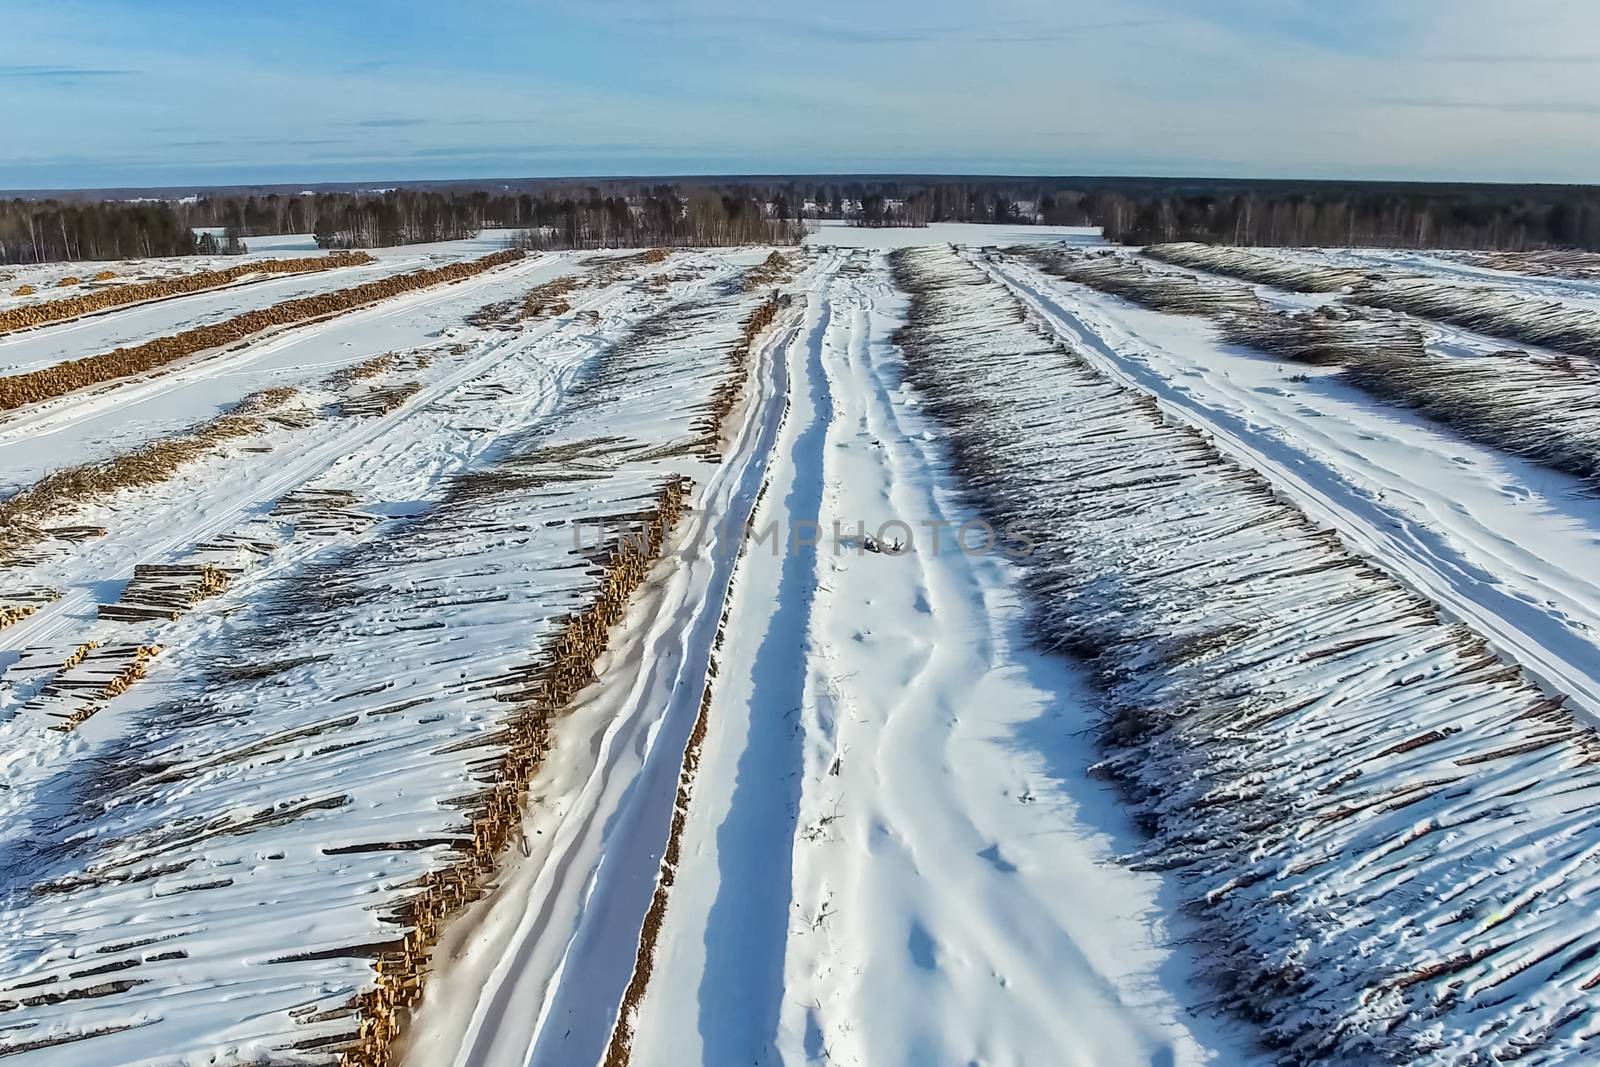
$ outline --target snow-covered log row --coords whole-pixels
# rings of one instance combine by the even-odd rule
[[[1261,303],[1248,287],[1222,284],[1183,273],[1151,270],[1134,259],[1114,253],[1098,252],[1091,253],[1040,248],[1031,252],[1038,262],[1057,276],[1113,294],[1157,310],[1182,314],[1217,315],[1256,310]]]
[[[1600,280],[1600,253],[1578,250],[1532,250],[1528,251],[1472,251],[1434,254],[1472,266],[1539,277],[1566,278],[1580,280]]]
[[[202,271],[162,280],[105,284],[95,290],[58,300],[38,302],[0,311],[0,333],[56,322],[129,304],[183,295],[226,286],[254,276],[266,277],[275,274],[307,273],[374,263],[375,259],[363,252],[338,252],[326,256],[255,260],[216,271]]]
[[[1426,337],[1416,325],[1400,317],[1380,317],[1332,304],[1306,312],[1288,313],[1260,307],[1249,312],[1230,314],[1216,320],[1217,331],[1224,340],[1256,349],[1282,359],[1315,366],[1356,366],[1382,359],[1416,362],[1427,360]]]
[[[1409,408],[1471,439],[1557,470],[1600,482],[1600,375],[1587,365],[1563,360],[1533,360],[1518,352],[1456,357],[1430,356],[1422,330],[1401,319],[1374,317],[1347,309],[1328,307],[1293,314],[1267,311],[1226,316],[1217,325],[1223,339],[1297,362],[1344,367],[1342,377],[1374,396]]]
[[[1202,434],[1167,421],[1150,397],[1112,383],[1028,318],[1010,292],[951,251],[898,252],[897,278],[913,299],[901,340],[912,379],[948,430],[957,468],[991,521],[1027,531],[1035,546],[1025,565],[1040,641],[1086,660],[1104,686],[1103,770],[1123,785],[1152,836],[1141,861],[1179,874],[1192,889],[1194,908],[1215,933],[1208,956],[1224,1005],[1259,1022],[1284,1063],[1485,1063],[1531,1057],[1544,1064],[1591,1062],[1600,1046],[1600,773],[1596,737],[1475,636],[1314,526],[1258,476],[1220,454]]]
[[[226,321],[96,355],[83,356],[56,365],[0,378],[0,411],[6,411],[95,385],[157,370],[183,358],[250,339],[269,329],[298,325],[347,312],[425,288],[456,282],[522,259],[525,253],[509,249],[473,260],[396,275],[338,291],[291,300],[269,308],[246,312]]]
[[[1452,284],[1428,277],[1376,278],[1361,270],[1306,264],[1276,256],[1227,247],[1192,244],[1149,246],[1144,254],[1164,262],[1217,273],[1255,283],[1303,292],[1334,292],[1348,287],[1353,290],[1344,299],[1356,304],[1406,313],[1519,343],[1545,347],[1593,360],[1600,356],[1600,311],[1563,302],[1534,299],[1503,288]]]
[[[1201,270],[1300,292],[1336,292],[1370,280],[1370,272],[1353,268],[1312,265],[1232,247],[1207,245],[1191,242],[1146,246],[1142,254],[1153,259],[1177,266]]]
[[[1351,290],[1343,299],[1355,304],[1405,313],[1518,343],[1544,347],[1593,360],[1600,357],[1600,311],[1564,302],[1542,300],[1500,287],[1460,285],[1425,277],[1386,277],[1353,268],[1309,264],[1278,256],[1235,248],[1185,243],[1147,247],[1143,254],[1160,261],[1294,291],[1313,293]],[[1514,258],[1480,264],[1517,269],[1537,268],[1545,259],[1521,260]],[[1556,273],[1570,259],[1551,259],[1545,273]]]
[[[593,659],[644,563],[691,486],[710,479],[701,423],[765,295],[742,292],[660,312],[597,361],[561,414],[502,445],[495,463],[454,477],[436,500],[412,500],[399,520],[335,476],[304,488],[237,535],[343,538],[308,563],[241,583],[254,598],[225,595],[167,625],[160,677],[147,679],[143,702],[118,709],[115,744],[90,738],[27,798],[11,797],[18,811],[0,877],[1,1057],[9,1063],[162,1062],[223,1054],[234,1062],[382,1064],[419,986],[440,921],[476,892],[504,843],[517,850],[520,802],[557,706],[588,679],[581,657]]]
[[[1404,279],[1378,285],[1362,285],[1344,299],[1357,304],[1403,312],[1519,343],[1546,347],[1594,361],[1600,358],[1600,311],[1560,302],[1535,299],[1499,288],[1455,285],[1429,279]]]
[[[1520,352],[1448,357],[1431,355],[1419,321],[1336,304],[1294,313],[1238,300],[1234,286],[1193,276],[1146,272],[1130,261],[1123,275],[1141,280],[1136,284],[1119,284],[1107,267],[1085,272],[1077,260],[1054,251],[1035,251],[1027,257],[1047,272],[1161,310],[1210,315],[1222,339],[1302,364],[1342,366],[1344,379],[1381,399],[1410,408],[1472,440],[1579,477],[1600,480],[1600,376],[1589,363],[1558,359],[1534,359]],[[1192,290],[1209,286],[1218,291],[1214,300],[1192,298]],[[1184,297],[1177,305],[1159,294],[1175,291]]]
[[[389,352],[328,376],[304,388],[276,387],[250,394],[222,414],[183,432],[149,441],[107,460],[58,468],[45,477],[0,500],[0,589],[13,577],[8,568],[37,562],[43,557],[37,550],[41,542],[61,540],[59,523],[72,518],[75,512],[129,490],[154,486],[174,477],[190,464],[216,455],[221,448],[261,435],[271,428],[306,430],[323,418],[375,417],[397,408],[420,389],[420,383],[403,379],[430,364],[434,357],[460,355],[446,345],[402,353]],[[270,444],[258,443],[250,447],[270,451]],[[85,529],[83,525],[65,525],[68,531]]]

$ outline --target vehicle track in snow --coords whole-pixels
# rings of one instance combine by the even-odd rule
[[[125,582],[138,564],[159,561],[183,545],[205,540],[238,525],[248,515],[263,511],[282,494],[320,474],[363,445],[389,434],[431,403],[445,397],[561,328],[565,322],[553,322],[517,336],[493,340],[459,369],[424,388],[400,408],[378,418],[339,420],[333,432],[306,442],[307,447],[293,459],[276,454],[261,477],[230,496],[206,500],[205,507],[188,510],[156,537],[129,553],[127,543],[117,539],[103,544],[91,543],[73,552],[84,575],[82,581],[31,617],[0,632],[0,652],[56,639],[92,612],[105,583]],[[616,291],[606,290],[589,297],[574,309],[578,313],[616,298]],[[535,409],[549,402],[548,391],[531,398]],[[116,558],[111,566],[105,566],[106,557]]]
[[[342,334],[357,338],[463,298],[475,292],[547,273],[552,266],[570,265],[570,261],[542,259],[523,260],[456,281],[406,293],[352,311],[265,331],[240,343],[195,354],[146,374],[114,379],[61,397],[27,405],[0,417],[0,470],[7,481],[27,482],[68,456],[103,458],[109,446],[124,451],[140,437],[208,417],[252,390],[246,379],[256,365],[281,363],[302,346]],[[320,365],[298,361],[273,376],[280,381],[315,372]],[[352,356],[338,352],[329,367],[353,360]],[[359,358],[377,353],[366,349]]]
[[[666,845],[684,749],[700,706],[713,644],[734,568],[734,546],[758,493],[779,420],[797,323],[790,312],[773,324],[756,345],[736,428],[712,477],[694,489],[691,506],[660,574],[643,593],[600,673],[601,685],[575,707],[547,759],[548,773],[567,776],[558,811],[531,811],[528,824],[535,851],[507,875],[506,899],[490,914],[471,951],[472,961],[445,974],[419,1018],[409,1062],[450,1062],[459,1067],[514,1067],[599,1062],[633,970],[640,930],[654,893],[656,874]],[[824,277],[833,269],[824,261],[808,278]]]
[[[956,547],[957,528],[972,517],[915,393],[899,383],[899,356],[890,339],[901,306],[880,257],[861,254],[811,300],[802,348],[789,360],[790,405],[757,521],[759,532],[821,529],[816,546],[795,538],[777,553],[753,542],[740,566],[672,890],[648,988],[633,1024],[633,1067],[827,1062],[1128,1065],[1204,1063],[1222,1039],[1184,1009],[1197,1001],[1158,913],[1159,880],[1120,869],[1109,860],[1122,826],[1109,791],[1082,778],[1093,748],[1073,738],[1088,726],[1095,698],[1068,667],[1027,649],[1012,565],[997,553],[967,554]],[[866,550],[858,534],[898,520],[903,552]],[[925,523],[945,524],[937,551]]]

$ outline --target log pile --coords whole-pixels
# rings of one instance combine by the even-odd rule
[[[1421,361],[1427,359],[1426,336],[1414,321],[1397,317],[1381,317],[1343,306],[1328,305],[1308,311],[1289,313],[1259,308],[1247,313],[1227,315],[1219,320],[1217,330],[1222,339],[1293,361],[1312,365],[1343,366],[1366,363],[1376,359]]]
[[[1423,325],[1405,313],[1432,317],[1507,336],[1536,336],[1544,342],[1562,341],[1580,349],[1575,339],[1591,330],[1600,348],[1600,316],[1586,309],[1538,302],[1498,290],[1465,288],[1423,280],[1359,286],[1343,303],[1300,312],[1276,311],[1258,303],[1239,309],[1225,302],[1210,311],[1221,339],[1304,364],[1343,368],[1342,379],[1378,398],[1407,407],[1475,441],[1600,485],[1600,377],[1593,362],[1571,359],[1534,359],[1519,350],[1472,357],[1431,355]],[[1366,308],[1392,309],[1400,315]]]
[[[5,670],[5,681],[14,688],[37,684],[60,672],[70,670],[77,666],[93,651],[101,645],[98,641],[90,640],[75,645],[64,654],[59,646],[28,646],[19,651],[17,659]]]
[[[188,294],[233,284],[244,277],[255,274],[308,273],[377,262],[365,253],[342,253],[328,256],[255,261],[218,271],[203,271],[175,278],[105,287],[77,296],[0,311],[0,333],[47,324],[123,305]],[[116,277],[112,271],[101,271],[94,280],[103,281]],[[12,295],[28,295],[34,292],[33,287],[25,285]]]
[[[1373,279],[1375,275],[1362,269],[1301,263],[1267,253],[1254,252],[1239,248],[1181,242],[1146,247],[1142,252],[1147,257],[1174,265],[1221,274],[1251,282],[1307,293],[1337,292]]]
[[[377,376],[389,370],[395,365],[397,358],[396,352],[390,351],[367,359],[362,362],[335,372],[325,379],[325,384],[338,389],[344,389],[354,384]]]
[[[458,281],[519,259],[524,253],[509,249],[475,260],[393,276],[339,291],[287,301],[270,308],[250,311],[225,321],[99,355],[85,357],[27,373],[0,378],[0,410],[10,410],[104,382],[152,371],[197,353],[243,342],[266,330],[291,326],[337,315],[406,293],[446,283]]]
[[[70,731],[102,709],[104,702],[120,695],[146,674],[148,665],[161,650],[161,646],[150,644],[126,644],[104,647],[90,642],[79,646],[66,660],[58,672],[24,708],[34,713],[59,720],[51,729],[62,732]]]
[[[75,543],[80,543],[104,537],[109,531],[106,527],[89,524],[74,524],[44,528],[42,533],[53,539]]]
[[[226,590],[230,582],[230,574],[223,569],[207,563],[138,564],[118,603],[98,606],[98,618],[126,622],[175,621],[186,611],[203,601]]]
[[[694,423],[697,447],[703,450],[707,458],[713,461],[720,459],[720,447],[724,424],[743,392],[748,370],[749,357],[755,341],[762,332],[775,322],[780,311],[789,305],[790,297],[775,292],[755,309],[742,325],[740,337],[729,353],[727,375],[714,391],[705,411]]]
[[[44,697],[39,690],[59,675],[77,668],[101,643],[92,639],[66,646],[56,644],[38,645],[21,648],[15,660],[4,669],[4,683],[14,693],[38,693],[30,702],[34,710],[56,719],[68,719],[78,710],[78,705],[68,696]]]
[[[743,285],[747,292],[788,281],[792,275],[794,264],[790,256],[775,250],[758,266],[747,273],[744,278]]]
[[[1584,280],[1600,279],[1600,253],[1580,250],[1535,250],[1518,252],[1506,251],[1485,251],[1457,253],[1453,258],[1473,266],[1534,276],[1557,277]]]
[[[1430,279],[1409,279],[1389,285],[1368,285],[1360,287],[1345,299],[1352,303],[1402,312],[1520,343],[1546,347],[1593,361],[1600,350],[1600,312],[1581,304],[1537,299],[1501,288],[1460,286]]]
[[[296,533],[319,537],[328,537],[351,533],[359,533],[377,521],[376,516],[357,510],[354,506],[358,498],[352,491],[340,488],[328,489],[307,488],[290,492],[278,500],[272,510],[271,515],[291,519]]]
[[[1199,970],[1216,980],[1216,1007],[1235,1011],[1271,1040],[1274,1064],[1589,1062],[1576,1020],[1593,1016],[1600,979],[1600,849],[1596,845],[1597,741],[1593,725],[1492,650],[1483,638],[1344,546],[1336,533],[1287,503],[1268,479],[1220,451],[1209,437],[1166,415],[1146,391],[1117,383],[1087,356],[1062,343],[1008,291],[951,254],[919,250],[894,254],[897,283],[912,298],[898,340],[925,412],[945,428],[952,461],[974,506],[992,525],[1037,532],[1022,567],[1032,634],[1042,647],[1072,653],[1101,692],[1098,732],[1104,758],[1089,771],[1119,784],[1148,843],[1123,860],[1136,869],[1167,871],[1188,896]]]
[[[377,417],[398,408],[421,388],[420,383],[409,382],[391,386],[375,388],[364,393],[347,397],[337,402],[337,410],[342,417]]]
[[[1130,301],[1153,310],[1181,314],[1214,316],[1231,313],[1249,313],[1260,305],[1255,293],[1247,287],[1209,282],[1188,274],[1150,270],[1141,263],[1114,253],[1073,253],[1033,249],[1024,253],[1041,269],[1056,276]]]
[[[524,296],[513,322],[535,318],[559,316],[571,310],[571,306],[566,297],[580,286],[576,277],[567,276],[534,288]]]
[[[470,851],[448,868],[425,876],[417,892],[397,909],[396,918],[408,928],[394,949],[382,952],[374,963],[375,987],[357,998],[355,1006],[360,1019],[357,1040],[343,1052],[343,1067],[390,1067],[395,1061],[394,1044],[421,995],[429,954],[448,919],[463,906],[480,897],[503,852],[520,838],[529,781],[548,745],[548,721],[595,679],[593,664],[606,649],[610,628],[622,619],[632,594],[639,588],[685,510],[690,484],[688,478],[672,477],[659,490],[654,507],[644,516],[645,536],[623,537],[610,553],[604,576],[587,607],[571,615],[547,648],[542,661],[508,679],[519,688],[509,698],[520,702],[508,725],[509,748],[493,765],[488,785],[473,816]]]
[[[0,630],[36,613],[40,607],[59,598],[59,591],[45,587],[30,587],[21,589],[0,592]]]
[[[89,504],[119,490],[161,483],[172,476],[178,467],[218,449],[224,442],[257,433],[265,428],[259,416],[228,413],[203,425],[191,433],[165,438],[104,461],[65,468],[55,472],[0,502],[0,562],[17,563],[29,548],[54,532],[40,525],[50,518]],[[271,403],[247,398],[239,406],[264,412]]]
[[[556,317],[571,310],[570,302],[566,298],[574,291],[586,285],[578,276],[568,275],[541,284],[532,288],[519,300],[508,300],[486,305],[468,317],[469,324],[481,327],[508,330],[513,329],[519,323],[528,319]]]

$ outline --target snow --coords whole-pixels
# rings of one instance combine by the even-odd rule
[[[1460,1063],[1475,1055],[1583,1063],[1597,1025],[1593,715],[1600,714],[1600,507],[1586,483],[1518,460],[1311,369],[1217,342],[1209,322],[1138,309],[991,250],[1020,243],[1099,246],[1096,230],[1019,226],[868,230],[824,224],[783,281],[741,284],[771,249],[546,255],[179,363],[164,373],[23,408],[0,423],[0,483],[25,486],[53,467],[114,456],[204,421],[267,386],[298,389],[283,417],[141,489],[112,494],[59,519],[106,535],[47,542],[0,573],[0,589],[47,585],[63,596],[0,632],[0,1051],[18,1065],[333,1064],[358,1023],[348,1005],[375,982],[373,955],[406,931],[399,909],[422,877],[459,861],[472,807],[551,637],[599,585],[594,529],[618,536],[669,476],[692,478],[689,511],[595,664],[596,680],[550,723],[516,844],[438,942],[400,1062],[465,1067],[594,1064],[625,1034],[636,1066],[828,1063],[1250,1067],[1272,1061]],[[0,364],[35,367],[395,271],[481,255],[504,237],[379,251],[375,266],[244,284],[0,338]],[[207,562],[233,571],[228,588],[169,622],[99,619],[142,565]],[[49,729],[83,702],[125,642],[161,647],[143,677],[67,732]],[[467,317],[560,277],[578,282],[559,315],[486,326]],[[742,325],[775,287],[788,298],[740,366],[729,360]],[[1446,274],[1467,267],[1408,252],[1307,257]],[[733,373],[740,390],[713,450],[700,440],[709,403]],[[1493,339],[1438,328],[1430,353],[1474,359]],[[364,417],[343,407],[376,387],[409,391],[394,409]],[[305,235],[250,240],[252,256],[302,253]],[[1304,307],[1338,298],[1253,289],[1272,306]],[[1496,287],[1554,298],[1551,280],[1502,277]],[[394,361],[355,384],[335,374],[392,351]],[[99,658],[62,666],[88,640]]]
[[[335,318],[281,331],[239,353],[201,354],[161,373],[41,404],[0,419],[0,470],[12,485],[29,483],[51,469],[106,458],[140,442],[171,433],[214,416],[261,388],[299,385],[391,350],[409,348],[481,306],[506,298],[575,269],[569,256],[537,257],[451,286],[422,290]],[[138,343],[310,293],[332,291],[430,264],[421,259],[296,276],[129,309],[114,316],[81,320],[0,338],[0,359],[20,359],[20,352],[74,354],[106,352],[124,343]]]
[[[692,518],[671,549],[675,565],[651,595],[652,605],[603,673],[600,699],[610,705],[596,735],[586,714],[570,725],[584,733],[557,738],[552,773],[575,774],[567,761],[579,760],[582,784],[564,814],[536,874],[520,863],[511,877],[532,876],[537,909],[513,898],[511,915],[495,914],[488,924],[514,923],[493,960],[469,960],[466,976],[483,982],[467,999],[460,990],[445,989],[445,1002],[455,1009],[445,1019],[418,1021],[424,1047],[454,1049],[456,1063],[479,1065],[598,1061],[604,1051],[615,1009],[631,976],[639,925],[654,887],[651,878],[664,848],[681,755],[699,706],[706,668],[735,555],[721,539],[740,529],[757,492],[778,415],[771,403],[749,406],[733,435],[724,464],[701,482]],[[752,385],[769,401],[777,387],[770,365],[757,364]],[[700,351],[707,337],[698,331],[682,338],[684,355]],[[428,1033],[435,1024],[449,1030],[452,1039],[443,1043]],[[739,320],[722,314],[713,330]],[[468,1002],[476,1004],[470,1014],[459,1011]],[[448,1051],[429,1052],[444,1062]],[[775,341],[788,330],[780,324]]]
[[[1152,312],[1009,262],[999,271],[1066,336],[1113,374],[1142,388],[1216,435],[1238,457],[1265,474],[1319,518],[1325,519],[1435,600],[1476,626],[1500,651],[1572,698],[1591,715],[1600,717],[1600,591],[1592,577],[1600,572],[1600,507],[1585,482],[1468,441],[1406,410],[1380,403],[1334,377],[1335,370],[1288,363],[1219,342],[1206,320]]]
[[[248,251],[242,255],[190,256],[167,258],[134,258],[106,261],[53,262],[44,264],[0,266],[0,311],[8,307],[59,299],[102,286],[224,269],[260,259],[297,258],[324,254],[310,234],[264,235],[244,238]],[[515,231],[491,229],[470,240],[409,245],[364,250],[367,254],[388,264],[390,269],[404,269],[432,261],[441,262],[476,258],[504,248]],[[108,282],[93,282],[94,275],[108,269],[117,276]],[[37,290],[32,295],[18,296],[13,291],[26,282]],[[57,283],[68,276],[83,279],[79,284],[60,288]],[[194,232],[222,235],[222,227],[201,227]]]
[[[50,561],[51,576],[85,591],[2,633],[10,646],[117,633],[165,644],[157,671],[116,707],[67,735],[47,731],[40,712],[15,704],[6,714],[5,926],[17,933],[0,956],[0,975],[62,983],[94,947],[154,938],[182,959],[145,959],[136,991],[31,1011],[24,1038],[124,1026],[115,1062],[157,1064],[229,1047],[247,1059],[281,1055],[286,1043],[349,1030],[336,1010],[371,979],[370,962],[342,947],[388,939],[378,904],[448,855],[461,815],[449,802],[475,787],[464,752],[493,744],[499,724],[494,680],[515,673],[594,577],[575,547],[574,523],[613,515],[673,469],[654,459],[618,466],[611,447],[595,446],[580,497],[561,462],[536,492],[473,491],[472,472],[504,470],[522,450],[543,451],[559,402],[587,395],[589,423],[567,423],[573,442],[592,441],[595,424],[627,434],[643,456],[686,431],[720,349],[715,343],[688,351],[673,383],[658,377],[654,405],[640,405],[594,364],[629,329],[673,302],[707,298],[732,272],[714,259],[684,256],[693,277],[658,292],[624,281],[602,289],[562,318],[507,334],[459,329],[469,352],[433,351],[423,391],[392,416],[278,434],[270,475],[208,482],[199,468],[144,496],[145,530],[112,511],[103,517],[120,535]],[[228,596],[173,623],[130,628],[92,621],[100,576],[128,555],[168,552],[229,529],[278,546],[265,561],[247,566]],[[328,540],[267,512],[288,488],[358,488],[350,529]],[[108,795],[93,786],[106,760],[168,769],[138,772]],[[278,809],[284,822],[247,832],[252,812]],[[482,300],[435,310],[434,331]],[[72,887],[42,898],[25,891],[38,879]],[[52,1062],[54,1047],[19,1055],[18,1062]],[[420,849],[372,848],[372,843],[437,841]],[[724,341],[739,320],[715,317]],[[282,664],[259,677],[241,666]],[[136,877],[170,867],[170,877]]]
[[[698,769],[684,852],[693,859],[675,880],[653,981],[639,1016],[635,1064],[786,1062],[1180,1064],[1215,1062],[1218,1036],[1183,1010],[1199,1000],[1160,899],[1160,879],[1118,868],[1112,855],[1133,838],[1104,787],[1085,778],[1092,747],[1082,740],[1094,699],[1075,672],[1028,648],[1011,565],[998,553],[968,554],[957,547],[957,529],[977,516],[961,506],[935,431],[901,381],[890,336],[899,314],[881,259],[858,258],[824,290],[813,293],[806,329],[789,358],[790,404],[758,524],[793,532],[816,520],[826,532],[913,522],[913,546],[902,555],[868,552],[827,534],[819,546],[748,550],[709,713],[712,731]]]
[[[1024,524],[1039,544],[1028,565],[1041,636],[1083,654],[1105,693],[1104,771],[1123,782],[1154,837],[1140,855],[1151,867],[1180,873],[1208,930],[1205,953],[1225,1003],[1261,1021],[1282,1062],[1460,1063],[1472,1056],[1587,1063],[1594,1015],[1592,958],[1600,935],[1592,916],[1600,849],[1592,819],[1594,733],[1462,627],[1395,579],[1390,556],[1362,562],[1344,546],[1361,531],[1338,512],[1306,518],[1279,469],[1255,465],[1237,441],[1173,402],[1154,400],[1140,377],[1121,372],[1105,351],[1061,343],[1071,327],[1049,311],[1005,262],[981,270],[946,251],[921,253],[905,266],[925,305],[911,344],[917,380],[932,390],[975,491],[997,518]]]
[[[933,223],[925,227],[887,228],[856,227],[842,220],[822,220],[818,230],[807,235],[806,244],[828,247],[883,249],[959,244],[980,246],[1043,243],[1061,243],[1077,246],[1096,246],[1105,243],[1100,228],[964,223]]]

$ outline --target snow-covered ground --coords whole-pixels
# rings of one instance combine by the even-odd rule
[[[354,313],[286,330],[244,349],[189,359],[164,372],[87,394],[65,397],[0,415],[0,469],[11,486],[26,484],[54,468],[107,458],[139,442],[169,434],[212,417],[259,389],[300,385],[385,353],[444,341],[463,330],[465,316],[483,305],[514,297],[532,286],[575,271],[572,257],[557,255],[535,258],[452,285],[410,293]],[[122,343],[138,343],[315,292],[326,292],[432,264],[419,259],[280,279],[212,294],[202,293],[122,312],[0,338],[0,358],[24,351],[65,358],[110,351]]]
[[[928,246],[951,243],[976,246],[1033,243],[1067,244],[1074,246],[1098,246],[1105,243],[1100,229],[1093,227],[1067,227],[1008,224],[936,223],[923,227],[891,228],[863,228],[838,220],[821,220],[818,229],[807,236],[807,244],[851,248],[885,249]]]
[[[569,616],[605,589],[618,540],[672,478],[688,478],[687,511],[593,663],[594,681],[545,723],[516,832],[471,901],[436,931],[398,1062],[429,1067],[712,1064],[1241,1065],[1290,1060],[1470,1062],[1474,1049],[1580,1063],[1600,1012],[1593,974],[1591,716],[1600,714],[1600,514],[1589,485],[1496,451],[1312,369],[1218,342],[1207,321],[1142,310],[986,248],[1101,244],[1095,230],[1018,226],[869,230],[826,224],[784,269],[744,284],[770,249],[678,251],[662,256],[546,254],[10,413],[0,423],[0,483],[21,489],[61,466],[110,460],[202,423],[264,388],[293,387],[253,432],[217,443],[141,488],[108,491],[51,522],[89,529],[45,540],[0,571],[0,599],[44,586],[60,595],[0,634],[0,1059],[35,1065],[334,1064],[354,1045],[426,887],[465,862],[483,811],[496,805]],[[0,362],[15,372],[306,295],[495,250],[488,234],[476,241],[379,251],[376,265],[236,285],[0,338]],[[173,619],[110,620],[162,568],[205,563],[231,579]],[[1487,271],[1407,252],[1319,258],[1478,282]],[[572,284],[550,315],[477,316],[563,278]],[[1441,326],[1428,351],[1466,356],[1504,345]],[[252,257],[307,253],[303,235],[250,241]],[[1335,300],[1255,287],[1268,305],[1295,310]],[[1552,284],[1501,274],[1502,288],[1560,298]],[[1032,524],[987,534],[1002,511]]]
[[[1083,352],[1203,427],[1318,518],[1335,526],[1361,550],[1382,560],[1408,582],[1476,626],[1508,656],[1531,669],[1600,720],[1600,507],[1584,482],[1472,443],[1402,409],[1380,403],[1333,377],[1337,370],[1289,363],[1221,342],[1204,319],[1162,314],[1048,276],[1008,260],[994,269]]]
[[[805,330],[788,356],[789,405],[758,523],[797,533],[792,551],[748,551],[708,714],[711,730],[695,776],[693,805],[652,983],[637,1020],[635,1063],[1120,1064],[1239,1062],[1240,1041],[1186,1010],[1202,1001],[1159,878],[1118,867],[1113,857],[1135,840],[1107,788],[1084,775],[1094,751],[1084,740],[1095,698],[1077,671],[1030,648],[1011,562],[991,549],[946,465],[937,426],[921,414],[890,338],[902,308],[880,256],[855,255],[844,272],[812,294]],[[869,551],[849,539],[860,529],[904,539],[904,554]],[[829,532],[819,546],[800,545],[809,522]]]
[[[0,267],[0,310],[65,298],[106,286],[178,277],[205,271],[218,271],[259,260],[293,258],[324,255],[311,234],[287,234],[245,238],[247,251],[241,255],[191,256],[167,258],[129,258],[120,260],[61,262]],[[368,254],[396,269],[431,259],[471,259],[505,247],[515,231],[485,230],[472,240],[409,245],[366,250]],[[95,275],[109,270],[115,277],[95,282]],[[26,285],[36,290],[30,294],[20,294],[15,291]],[[221,228],[203,228],[197,232],[221,233]],[[69,278],[77,278],[77,283],[59,284]]]

